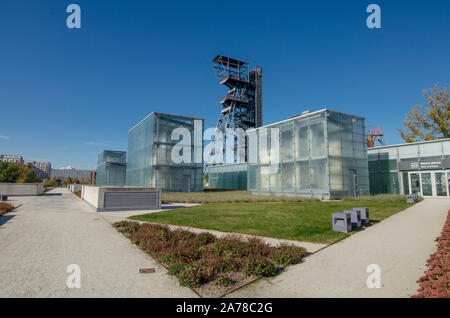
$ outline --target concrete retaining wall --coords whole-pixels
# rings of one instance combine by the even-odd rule
[[[17,196],[27,196],[42,195],[44,192],[44,188],[42,184],[38,183],[0,183],[0,194],[2,195]]]
[[[73,192],[77,192],[82,190],[82,185],[80,184],[71,184],[69,187],[70,191]]]
[[[98,207],[99,197],[99,192],[100,188],[95,186],[87,186],[83,185],[82,188],[81,199],[85,200],[87,202],[92,206],[96,208]]]
[[[161,208],[161,190],[156,188],[142,187],[105,187],[82,185],[82,199],[89,203],[96,211],[113,211],[136,210],[155,210]]]

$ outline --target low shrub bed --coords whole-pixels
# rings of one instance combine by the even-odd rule
[[[0,215],[2,215],[14,209],[14,205],[13,207],[11,204],[3,202],[0,202]]]
[[[76,192],[73,193],[78,197],[81,198],[81,191],[78,191]]]
[[[420,277],[417,282],[419,285],[418,294],[411,297],[414,298],[450,298],[450,210],[446,222],[440,236],[436,239],[437,245],[437,251],[431,255],[426,264],[428,268],[424,276]]]
[[[140,224],[136,222],[121,221],[112,225],[127,237],[135,244],[153,257],[165,266],[170,274],[178,278],[180,285],[190,287],[194,289],[203,296],[219,296],[261,276],[273,276],[283,268],[298,262],[307,254],[305,249],[291,245],[282,245],[278,247],[273,247],[256,238],[252,238],[245,240],[235,234],[222,238],[218,238],[208,233],[202,233],[198,234],[183,230],[170,230],[166,225],[150,224]],[[210,289],[216,289],[213,293]]]

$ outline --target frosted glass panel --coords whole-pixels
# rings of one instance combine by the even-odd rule
[[[332,121],[328,121],[327,125],[328,127],[328,139],[329,155],[332,156],[342,156],[341,145],[340,128],[340,124],[336,122]]]
[[[293,159],[294,148],[293,145],[293,133],[292,129],[290,129],[288,130],[281,131],[281,132],[280,153],[282,161],[291,160]]]
[[[283,164],[282,169],[282,181],[281,179],[283,191],[295,191],[295,168],[294,163],[291,163],[287,164]]]
[[[442,144],[440,143],[432,142],[434,143],[420,144],[419,147],[420,153],[420,157],[442,156]]]
[[[418,150],[418,145],[410,145],[406,146],[402,146],[398,148],[399,157],[400,159],[405,158],[415,158],[419,157]]]
[[[297,190],[302,191],[309,191],[310,182],[310,178],[309,174],[310,174],[309,166],[309,162],[303,162],[305,161],[301,162],[298,162],[297,165],[296,169],[297,173],[296,177],[297,181]]]
[[[326,191],[327,189],[328,180],[326,180],[326,169],[323,168],[326,166],[326,159],[321,159],[319,160],[312,160],[311,163],[311,186],[313,190],[314,191],[321,190]]]
[[[324,122],[319,122],[321,123],[317,123],[310,126],[311,136],[311,157],[314,158],[318,158],[326,156],[325,134],[324,131]]]
[[[231,164],[229,165],[224,165],[212,166],[208,167],[207,171],[208,177],[208,187],[211,189],[220,189],[247,190],[248,164]],[[255,183],[256,179],[255,174],[252,174],[252,178],[251,182]]]
[[[194,163],[194,118],[158,113],[153,113],[146,118],[128,132],[128,166],[126,176],[126,185],[133,186],[159,187],[164,191],[181,191],[186,192],[203,190],[203,176],[202,163]],[[175,128],[185,128],[190,132],[191,138],[191,162],[178,164],[172,161],[171,155],[172,147],[180,141],[178,140],[171,140],[172,133]]]
[[[305,159],[309,158],[309,142],[308,129],[307,125],[302,127],[298,127],[297,132],[296,138],[297,146],[296,151],[297,159]]]
[[[249,193],[300,195],[324,198],[338,198],[348,195],[348,170],[355,172],[359,187],[356,191],[358,195],[369,194],[369,179],[364,129],[364,119],[336,112],[326,110],[302,115],[278,124],[271,125],[271,128],[279,128],[280,160],[279,170],[275,173],[268,175],[261,174],[261,169],[268,166],[270,159],[265,153],[259,152],[256,166],[248,169]],[[255,131],[259,134],[261,129],[256,129]]]

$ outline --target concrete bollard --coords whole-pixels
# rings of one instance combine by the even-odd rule
[[[361,227],[361,216],[360,211],[354,210],[345,210],[344,213],[350,214],[351,218],[352,229],[353,228],[357,228]]]
[[[358,207],[353,209],[353,210],[360,211],[361,220],[361,224],[364,225],[368,225],[370,220],[369,217],[369,209],[367,208],[363,208]]]
[[[346,233],[350,232],[352,228],[351,221],[351,217],[349,213],[335,212],[337,213],[332,213],[332,227],[334,231],[344,232]]]

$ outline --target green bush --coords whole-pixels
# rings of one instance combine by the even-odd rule
[[[268,259],[264,258],[260,258],[250,257],[244,267],[244,274],[247,276],[255,275],[258,276],[275,276],[277,269],[276,265],[273,263]]]
[[[202,245],[206,245],[210,243],[214,243],[216,238],[215,236],[209,233],[206,232],[198,234],[196,238],[195,237],[196,242]]]
[[[200,277],[199,274],[199,269],[192,265],[187,265],[179,272],[178,279],[181,286],[191,287],[192,288],[199,287],[201,283]]]
[[[170,275],[176,275],[185,269],[188,265],[187,263],[179,262],[177,263],[173,263],[168,267],[168,271]]]
[[[300,259],[306,255],[306,250],[303,248],[292,245],[284,244],[282,244],[276,249],[271,257],[271,258],[275,263],[279,265],[286,266],[297,263]]]
[[[215,284],[216,286],[227,287],[230,285],[234,284],[235,282],[234,280],[228,277],[221,275],[215,282]]]

